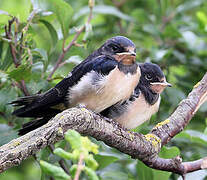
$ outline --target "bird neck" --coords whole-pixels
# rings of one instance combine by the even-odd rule
[[[141,92],[144,96],[145,99],[150,105],[154,105],[157,101],[158,100],[160,95],[157,93],[152,92],[152,91],[148,86],[144,85],[143,85],[140,83],[139,83],[135,90],[136,91],[141,91]]]
[[[135,74],[137,71],[138,65],[135,63],[134,63],[130,65],[126,65],[121,62],[119,62],[118,65],[119,70],[124,73],[126,74],[130,73],[131,74]]]

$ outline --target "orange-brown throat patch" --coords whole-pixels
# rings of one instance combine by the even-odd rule
[[[121,62],[125,65],[130,65],[134,64],[134,63],[136,60],[136,56],[132,55],[129,53],[130,54],[125,53],[122,53],[114,55],[114,58],[119,62]]]
[[[167,87],[159,84],[155,84],[151,85],[152,92],[153,91],[156,93],[161,94],[162,92],[162,91]]]
[[[161,94],[163,90],[167,87],[171,87],[172,85],[171,84],[167,82],[165,78],[161,79],[161,82],[159,82],[149,83],[152,85],[150,85],[152,90],[157,93],[160,94]]]

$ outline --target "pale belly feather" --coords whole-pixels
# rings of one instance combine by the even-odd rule
[[[108,107],[122,100],[125,100],[130,97],[130,96],[138,82],[140,76],[140,72],[138,70],[136,74],[125,74],[122,72],[117,68],[113,69],[108,76],[103,76],[97,75],[97,73],[93,71],[85,75],[80,81],[80,82],[69,90],[69,106],[72,107],[81,104],[94,111],[95,112],[100,112],[107,108]],[[95,76],[99,76],[100,80],[94,83],[94,78]]]
[[[137,100],[132,103],[120,117],[113,119],[117,121],[126,128],[131,129],[135,128],[146,121],[150,119],[152,115],[158,111],[160,102],[160,95],[158,101],[153,105],[149,105],[145,100],[143,95],[141,94]]]

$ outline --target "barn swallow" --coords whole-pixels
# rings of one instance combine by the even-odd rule
[[[126,37],[120,36],[116,36],[106,41],[100,48],[96,50],[83,61],[73,69],[71,73],[53,88],[41,94],[23,97],[10,103],[16,106],[22,106],[13,112],[13,115],[20,117],[31,117],[38,118],[38,120],[34,120],[24,124],[22,129],[20,129],[19,134],[22,135],[45,124],[50,119],[60,112],[68,108],[73,107],[78,105],[82,105],[87,108],[90,109],[96,113],[98,113],[118,102],[123,101],[129,98],[140,78],[141,74],[140,69],[136,62],[136,49],[134,43]]]
[[[150,119],[152,115],[158,111],[160,103],[161,98],[160,95],[165,88],[167,87],[171,87],[171,84],[167,82],[165,77],[162,71],[158,65],[150,63],[143,63],[139,65],[139,66],[141,70],[141,75],[140,80],[130,98],[123,102],[120,102],[108,108],[101,112],[102,115],[118,122],[124,127],[128,129],[132,129],[135,128],[144,122]]]

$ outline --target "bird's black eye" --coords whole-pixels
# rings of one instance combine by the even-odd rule
[[[152,80],[153,78],[150,74],[146,74],[148,75],[145,75],[145,79],[148,80]]]
[[[112,46],[112,50],[115,52],[119,50],[119,47],[115,46]]]
[[[114,44],[110,44],[109,46],[113,53],[114,51],[115,53],[120,51],[120,50],[119,46],[118,46]]]

